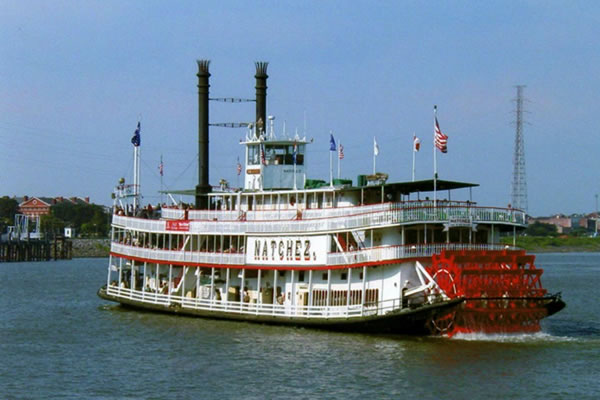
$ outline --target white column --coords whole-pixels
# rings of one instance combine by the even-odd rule
[[[244,289],[245,273],[245,269],[242,269],[242,273],[240,289],[240,309],[244,308],[243,307],[244,299]]]
[[[367,267],[365,266],[363,266],[363,276],[362,285],[361,304],[361,316],[364,310],[365,301],[366,287],[366,281]]]
[[[258,309],[258,305],[262,302],[260,289],[261,287],[261,275],[262,270],[260,269],[258,270],[257,283],[257,298],[256,302],[257,306],[257,311]]]
[[[352,269],[350,268],[348,268],[347,277],[347,290],[346,315],[348,315],[350,302],[351,288],[351,281]]]
[[[213,266],[211,269],[211,277],[210,296],[210,301],[211,299],[210,308],[214,307],[213,306],[213,304],[215,300],[214,291],[214,275],[215,269]]]
[[[225,301],[224,299],[226,306],[228,303],[229,283],[230,275],[230,268],[226,268],[226,277],[225,296]]]
[[[293,306],[297,305],[296,304],[295,291],[294,276],[294,272],[295,272],[292,268],[291,273],[291,281],[290,285],[291,287],[290,296],[291,296],[290,300],[290,304]]]
[[[184,301],[186,293],[185,292],[185,278],[189,267],[185,266],[182,266],[182,273],[181,286],[181,290],[182,306]]]
[[[277,280],[278,270],[273,270],[274,277],[273,278],[273,306],[272,310],[274,314],[275,313],[276,305],[280,304],[277,301]],[[285,293],[283,293],[283,296],[285,296]]]
[[[195,276],[196,274],[196,289],[195,298],[196,304],[198,300],[196,299],[200,298],[200,281],[201,269],[200,267],[196,267]]]
[[[146,290],[147,274],[147,262],[144,262],[144,270],[143,274],[144,276],[142,286],[142,299],[144,298],[144,294]]]
[[[110,286],[110,281],[112,265],[112,255],[109,255],[109,260],[107,276],[107,284],[106,282],[107,292]]]
[[[310,316],[310,311],[312,307],[313,301],[312,285],[313,269],[309,270],[309,278],[308,291],[309,289],[308,298],[308,313]]]
[[[331,269],[328,269],[327,272],[327,293],[326,306],[329,307],[331,298],[330,299],[331,285]],[[329,310],[328,311],[329,313]]]
[[[399,307],[400,309],[403,308],[403,290],[402,277],[402,273],[400,269],[399,274],[399,296],[400,302]]]
[[[123,260],[121,257],[119,260],[119,270],[118,285],[118,289],[119,295],[121,290],[122,276],[122,264]]]
[[[156,267],[155,282],[155,299],[160,289],[159,272],[159,265],[160,264],[156,263]]]
[[[130,287],[129,286],[130,292],[130,298],[132,298],[132,291],[136,289],[135,274],[135,261],[133,260],[131,260],[131,264],[129,281]]]
[[[169,264],[169,274],[167,287],[168,293],[168,300],[170,303],[171,299],[171,294],[172,286],[171,288],[172,282],[172,264]]]

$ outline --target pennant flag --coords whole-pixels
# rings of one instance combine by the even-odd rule
[[[140,130],[141,130],[140,122],[138,121],[137,127],[135,131],[134,135],[131,140],[132,144],[136,147],[140,146],[141,142]]]
[[[339,147],[338,156],[341,161],[344,157],[344,151],[343,151],[344,149],[342,144],[340,142]]]
[[[436,115],[435,119],[435,123],[434,127],[435,137],[434,141],[435,147],[436,147],[443,153],[447,153],[447,144],[448,136],[442,133],[440,129],[438,121]]]
[[[332,134],[330,134],[330,151],[336,151],[336,144],[334,138]]]
[[[376,141],[376,139],[374,136],[374,147],[373,152],[374,150],[374,155],[377,156],[379,155],[379,149],[378,145]]]
[[[241,175],[242,167],[239,161],[239,156],[237,159],[237,174],[239,177],[240,173]]]
[[[260,146],[260,151],[261,163],[264,165],[266,165],[265,150],[264,145],[262,142]]]
[[[418,152],[420,149],[420,139],[414,135],[413,140],[413,150],[414,152]]]

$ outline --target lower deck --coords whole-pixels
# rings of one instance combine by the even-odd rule
[[[106,285],[106,294],[118,299],[127,299],[160,306],[215,312],[296,318],[348,318],[387,314],[391,312],[435,303],[447,298],[419,262],[414,261],[397,264],[366,267],[311,270],[257,269],[222,268],[140,262],[122,257],[111,256]]]

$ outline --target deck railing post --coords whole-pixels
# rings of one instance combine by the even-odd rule
[[[351,291],[351,283],[352,269],[349,267],[347,270],[347,289],[346,308],[346,316],[350,315],[349,314],[350,303],[351,303],[350,299]]]
[[[309,278],[308,291],[309,289],[308,298],[308,311],[307,313],[310,317],[311,313],[312,306],[313,300],[312,287],[312,283],[313,269],[309,270]]]
[[[276,307],[274,306],[279,303],[276,301],[277,293],[277,280],[278,270],[273,270],[274,277],[273,278],[273,306],[272,313],[275,314],[275,311]],[[282,294],[285,296],[285,293]]]

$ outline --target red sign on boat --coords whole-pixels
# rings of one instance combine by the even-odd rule
[[[167,220],[166,223],[166,230],[169,231],[189,231],[190,225],[190,221],[188,220]]]

